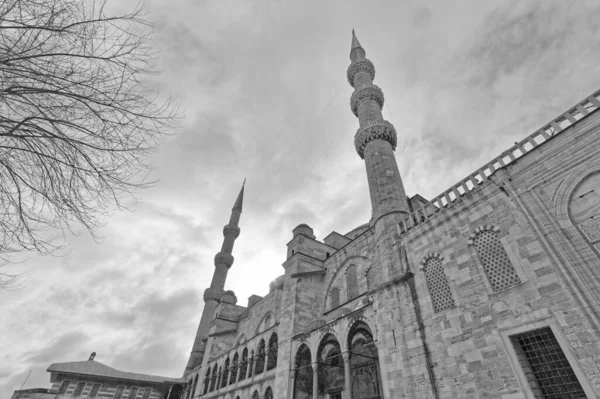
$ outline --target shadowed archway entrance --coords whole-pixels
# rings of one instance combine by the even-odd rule
[[[349,331],[348,338],[349,358],[352,399],[382,399],[381,379],[379,367],[379,360],[377,348],[373,340],[373,336],[371,330],[367,324],[361,321],[357,321]]]
[[[317,351],[318,383],[318,398],[323,399],[336,398],[340,397],[343,390],[345,381],[344,368],[344,361],[342,357],[341,347],[336,337],[332,334],[327,334],[322,338]]]
[[[311,354],[310,350],[306,344],[302,344],[296,353],[294,365],[295,365],[294,374],[293,399],[312,399],[313,395],[313,372],[311,362]]]

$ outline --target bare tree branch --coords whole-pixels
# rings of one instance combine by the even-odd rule
[[[125,207],[135,190],[153,184],[145,179],[151,167],[146,160],[176,124],[178,117],[176,108],[171,99],[161,102],[148,86],[148,78],[158,72],[155,67],[155,53],[151,46],[151,26],[145,21],[141,5],[125,15],[106,15],[105,0],[0,0],[0,262],[9,262],[13,254],[30,251],[45,254],[55,254],[66,245],[64,232],[83,225],[95,237],[96,231],[114,210]],[[15,287],[17,276],[0,273],[0,288]]]

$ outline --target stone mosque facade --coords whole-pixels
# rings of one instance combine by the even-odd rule
[[[359,158],[365,163],[373,214],[368,222],[344,234],[333,231],[320,241],[306,223],[296,226],[287,245],[287,257],[283,264],[284,274],[271,283],[269,293],[263,297],[252,295],[246,307],[238,305],[234,292],[226,290],[226,276],[234,261],[232,255],[241,217],[244,187],[235,203],[220,252],[216,255],[213,280],[204,293],[205,304],[184,376],[176,379],[121,372],[92,360],[50,365],[54,397],[72,397],[78,386],[80,396],[124,399],[261,399],[540,398],[597,398],[600,394],[600,116],[600,91],[594,93],[432,199],[406,195],[394,154],[397,139],[395,127],[382,117],[383,91],[373,83],[376,69],[353,32],[347,78],[353,89],[349,106],[360,122],[354,141]]]

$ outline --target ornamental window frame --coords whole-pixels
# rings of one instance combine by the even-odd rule
[[[481,225],[472,230],[471,234],[468,237],[468,247],[471,255],[474,260],[478,272],[482,277],[483,282],[486,287],[489,296],[498,295],[496,294],[504,293],[529,281],[528,277],[519,258],[513,250],[507,237],[499,227],[495,225],[490,224],[488,225]],[[481,231],[492,231],[496,234],[499,241],[503,247],[508,258],[520,281],[520,282],[516,284],[497,291],[495,291],[489,278],[475,245],[475,238]]]
[[[546,315],[546,318],[540,319],[514,327],[499,328],[499,333],[503,346],[521,390],[525,395],[527,399],[537,399],[533,392],[529,381],[526,376],[511,338],[520,334],[544,328],[549,327],[554,335],[570,366],[587,396],[590,398],[596,397],[593,388],[590,383],[586,374],[579,363],[570,343],[560,325],[552,315]]]
[[[428,252],[421,260],[419,269],[421,273],[422,280],[429,294],[429,299],[433,316],[436,317],[445,313],[459,308],[459,296],[456,290],[456,286],[451,278],[450,273],[447,272],[448,264],[445,259],[440,253],[434,252]],[[450,291],[454,304],[455,306],[444,309],[440,311],[436,311],[433,302],[433,296],[428,286],[425,271],[425,265],[432,258],[438,259],[441,263],[441,268],[446,278],[447,285]]]

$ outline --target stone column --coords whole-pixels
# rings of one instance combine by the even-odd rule
[[[265,373],[267,371],[268,367],[268,363],[269,355],[267,350],[265,356],[265,361],[263,367],[264,365],[263,369],[263,373]]]
[[[351,385],[350,362],[350,351],[346,351],[342,353],[344,364],[344,389],[346,392],[344,396],[345,399],[352,399]]]
[[[318,364],[319,363],[316,362],[312,363],[313,373],[313,399],[318,399]]]

